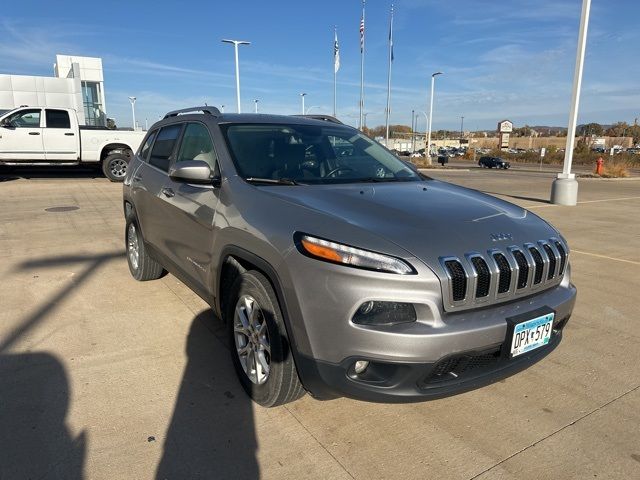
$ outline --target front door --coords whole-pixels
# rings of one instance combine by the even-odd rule
[[[69,112],[65,110],[49,109],[45,109],[45,124],[43,129],[43,142],[46,160],[57,161],[77,161],[79,157],[79,132],[72,128]]]
[[[0,127],[0,160],[32,161],[45,160],[41,122],[42,109],[23,109],[11,115],[5,119]]]
[[[165,205],[162,210],[166,215],[162,232],[165,253],[173,263],[177,264],[204,292],[211,293],[215,282],[211,267],[215,215],[219,197],[219,190],[212,185],[197,185],[176,181],[167,176],[166,181],[159,193],[159,198]],[[208,163],[214,175],[218,175],[217,159],[210,133],[204,123],[192,122],[186,125],[174,164],[189,160],[201,160]]]

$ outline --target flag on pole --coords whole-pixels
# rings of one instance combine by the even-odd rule
[[[364,51],[365,28],[364,10],[363,9],[363,13],[360,24],[360,30],[359,28],[360,34],[360,45],[361,53],[365,52]]]
[[[394,61],[393,42],[393,5],[391,8],[391,16],[389,32],[389,39],[390,57],[392,63]]]
[[[340,59],[339,46],[337,34],[337,29],[335,29],[334,33],[335,37],[334,44],[334,72],[337,73],[340,67]]]

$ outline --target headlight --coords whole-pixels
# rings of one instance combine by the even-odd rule
[[[365,269],[398,274],[410,274],[415,273],[414,269],[407,263],[400,259],[390,256],[370,251],[357,248],[304,234],[296,234],[296,244],[301,253],[314,258],[334,263]]]

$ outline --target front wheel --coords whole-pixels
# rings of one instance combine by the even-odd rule
[[[107,156],[102,163],[102,170],[105,176],[112,182],[122,182],[126,175],[129,162],[129,157],[124,154],[118,153]]]
[[[232,360],[241,385],[249,396],[257,403],[265,407],[271,407],[291,402],[304,395],[304,390],[300,382],[292,355],[282,313],[275,293],[268,279],[258,271],[248,271],[239,275],[231,288],[226,315],[227,326],[230,339]]]

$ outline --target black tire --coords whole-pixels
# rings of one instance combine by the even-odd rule
[[[127,261],[131,275],[138,281],[145,281],[158,279],[165,274],[163,267],[150,256],[144,243],[137,221],[132,214],[127,219],[125,230],[125,241]],[[134,245],[137,246],[137,261],[134,261],[134,256],[132,252]]]
[[[300,382],[292,355],[282,313],[275,293],[268,279],[260,272],[253,270],[241,273],[236,279],[229,293],[225,315],[232,359],[237,375],[244,390],[255,402],[264,407],[273,407],[291,402],[303,396],[305,391]],[[243,325],[236,313],[237,308],[242,311],[245,299],[251,299],[256,315],[251,323],[260,325],[256,328],[257,335],[254,339],[259,345],[253,347],[250,338],[242,332],[249,329],[236,330],[236,324]],[[253,363],[255,369],[249,367],[256,380],[251,380],[240,359],[239,346],[244,338],[247,355],[243,360],[246,365]],[[259,375],[258,366],[260,352],[268,365],[268,372],[262,383],[256,381]],[[261,349],[265,339],[270,350]],[[266,326],[266,336],[261,334]]]
[[[130,157],[124,154],[118,153],[107,156],[102,163],[102,170],[104,175],[112,182],[122,182],[126,175]]]

